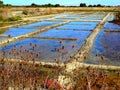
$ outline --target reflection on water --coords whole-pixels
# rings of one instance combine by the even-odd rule
[[[90,32],[88,31],[89,32],[82,31],[68,30],[62,30],[52,29],[46,32],[40,33],[42,34],[38,34],[35,36],[48,37],[53,37],[56,38],[54,37],[59,38],[74,38],[81,39],[87,36]]]
[[[100,64],[103,63],[101,59],[101,56],[104,56],[105,57],[104,64],[116,65],[120,65],[120,33],[118,32],[119,33],[115,32],[110,32],[108,33],[104,32],[104,30],[102,30],[96,39],[94,45],[90,54],[88,58],[89,59],[85,61],[88,63]],[[106,28],[107,25],[109,28],[110,30],[114,30],[115,29],[119,30],[119,26],[117,27],[113,27],[118,25],[106,23],[105,26],[105,30]],[[109,24],[111,26],[108,26]]]
[[[1,52],[5,50],[6,51],[10,51],[10,49],[14,48],[14,45],[16,45],[17,49],[15,50],[19,51],[21,46],[22,45],[23,45],[25,49],[30,50],[30,52],[36,53],[41,52],[40,56],[36,57],[37,56],[33,57],[40,61],[48,61],[53,62],[55,58],[61,60],[62,60],[62,62],[66,61],[70,56],[75,54],[79,48],[83,43],[85,39],[90,33],[91,32],[76,31],[78,32],[74,31],[71,31],[71,30],[66,33],[67,32],[63,30],[61,31],[60,31],[53,29],[54,30],[50,30],[41,34],[36,35],[38,36],[51,37],[64,38],[62,37],[67,38],[77,38],[77,41],[75,41],[65,40],[61,41],[62,43],[58,40],[44,40],[36,38],[30,38],[22,40],[19,41],[8,45],[8,46],[3,48],[2,46],[0,53]],[[31,42],[34,46],[36,44],[37,46],[33,52],[33,50],[30,45]],[[12,55],[8,55],[7,53],[6,57],[16,58]],[[22,52],[23,56],[26,55],[26,52],[24,51]],[[74,44],[75,48],[73,50],[72,47]],[[55,49],[60,49],[60,52],[59,52]],[[64,46],[64,49],[62,49],[62,46]],[[20,58],[21,55],[17,57],[18,58]],[[61,53],[65,52],[64,53],[64,54]]]
[[[103,18],[106,14],[101,13],[103,14],[100,13],[98,14],[91,15],[83,19],[86,20],[102,20]]]
[[[72,22],[70,23],[56,28],[64,29],[62,30],[67,29],[73,29],[86,30],[93,30],[98,23],[99,22]]]
[[[68,31],[64,30],[58,30],[54,28],[54,29],[49,30],[45,32],[35,35],[34,38],[29,38],[15,42],[10,44],[6,47],[1,47],[1,51],[0,52],[4,51],[9,52],[13,52],[14,46],[16,47],[15,52],[18,52],[22,49],[19,47],[24,46],[24,48],[21,54],[23,55],[20,55],[14,56],[14,54],[6,54],[6,57],[13,58],[17,58],[21,59],[21,56],[28,57],[29,57],[29,54],[26,53],[26,51],[33,52],[35,54],[39,53],[40,52],[41,52],[40,56],[33,55],[33,57],[40,61],[46,61],[53,62],[55,58],[61,60],[63,62],[67,60],[70,56],[75,54],[83,43],[84,43],[84,41],[88,35],[92,32],[88,31],[83,31],[67,30]],[[60,41],[59,38],[73,38],[78,39],[74,41],[68,40],[64,40]],[[47,40],[36,38],[38,37],[43,37],[54,38],[58,38],[58,40],[54,39],[56,40],[49,39]],[[71,21],[71,24],[86,24],[84,22],[82,23],[83,22],[77,23],[79,22],[73,23]],[[34,48],[30,46],[30,43],[32,43],[32,45],[37,45],[37,48],[36,46],[34,51],[33,49]],[[96,24],[92,23],[91,24],[91,25],[94,24],[93,26],[95,27]],[[74,45],[74,47],[72,50],[72,46]],[[25,28],[24,31],[26,30]],[[35,24],[34,26],[36,26]],[[71,26],[73,25],[69,25]],[[64,45],[64,49],[63,47]]]
[[[26,29],[16,28],[12,28],[3,33],[5,35],[11,35],[13,37],[19,36],[27,33],[35,31],[37,29],[30,28],[32,29]]]
[[[29,60],[33,60],[34,57],[36,60],[48,62],[54,62],[54,59],[57,59],[62,61],[63,62],[67,60],[71,56],[75,54],[84,42],[84,41],[88,36],[91,32],[88,30],[93,30],[99,22],[71,22],[69,23],[58,27],[36,35],[34,35],[34,38],[28,38],[12,43],[5,47],[0,47],[0,55],[2,55],[5,57],[14,58],[18,58],[20,59],[24,57],[24,60],[31,59]],[[89,56],[88,60],[85,61],[88,63],[93,63],[97,64],[102,63],[101,60],[101,56],[104,56],[105,58],[105,64],[109,64],[120,65],[118,62],[120,58],[120,48],[119,50],[120,44],[117,42],[120,41],[120,35],[117,33],[105,33],[104,30],[98,35],[90,55]],[[27,25],[18,27],[19,28],[12,28],[3,33],[5,35],[10,35],[14,37],[31,32],[35,31],[47,26],[60,23],[61,22],[44,21],[42,22],[40,22]],[[63,20],[61,19],[65,20],[63,21],[76,19],[91,20],[100,20],[104,17],[106,13],[99,13],[93,14],[93,12],[89,12],[91,13],[86,13],[70,14],[72,15],[68,14],[59,15],[55,17],[54,17],[56,21],[58,19]],[[115,29],[119,30],[120,29],[119,26],[117,26],[107,22],[104,27],[104,29],[109,29],[111,30]],[[59,38],[73,38],[77,39],[76,41],[66,40],[61,40],[60,42]],[[45,40],[37,37],[45,37],[50,38]],[[115,43],[115,45],[110,44],[112,43]],[[53,40],[52,38],[58,38]],[[74,30],[74,29],[78,29],[79,30]],[[74,45],[74,48],[71,47]],[[56,29],[59,28],[61,29]],[[88,31],[83,31],[86,30]]]
[[[104,29],[109,30],[120,30],[120,25],[119,25],[112,23],[106,22],[104,26]]]
[[[113,32],[111,33],[105,33],[101,39],[101,46],[103,47],[104,51],[103,55],[104,54],[107,58],[111,58],[109,59],[113,61],[118,61],[119,63],[120,59],[120,33]]]
[[[39,23],[28,24],[30,25],[21,26],[17,28],[11,28],[2,34],[7,35],[11,35],[13,37],[19,36],[24,34],[38,30],[41,28],[55,24],[58,24],[60,22],[37,22]]]
[[[64,21],[69,20],[102,20],[102,18],[107,14],[105,13],[101,12],[103,13],[99,12],[94,13],[96,12],[82,12],[80,13],[72,14],[74,13],[66,14],[62,14],[55,17],[53,18],[56,20],[60,20]]]

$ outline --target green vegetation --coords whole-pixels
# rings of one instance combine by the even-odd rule
[[[118,12],[118,20],[120,23],[120,12]]]
[[[4,20],[3,19],[2,15],[1,17],[0,15],[0,21]]]
[[[28,15],[28,11],[27,10],[23,10],[23,12],[21,12],[25,15]]]
[[[80,7],[106,7],[105,6],[100,4],[94,5],[89,5],[87,6],[86,3],[80,3]]]
[[[120,25],[120,12],[116,12],[114,16],[114,20],[110,21],[112,23]]]
[[[60,7],[62,6],[63,7],[65,6],[58,4],[52,4],[50,3],[41,5],[34,3],[33,2],[32,4],[25,7]],[[80,3],[80,5],[78,6],[83,7],[109,7],[111,6],[100,5],[102,4],[92,5],[86,5],[86,3]],[[9,4],[7,4],[5,5],[2,0],[1,2],[0,0],[0,7],[7,6],[13,6]],[[75,6],[70,6],[73,7],[77,7]],[[16,5],[15,7],[17,7]],[[26,13],[25,14],[26,16]]]
[[[21,20],[21,17],[19,16],[12,17],[4,19],[2,18],[4,17],[0,16],[0,21],[4,22],[9,21],[16,21]]]
[[[88,5],[88,7],[105,7],[103,5],[99,4],[95,5]]]
[[[84,3],[80,3],[80,7],[86,7],[88,6]]]
[[[32,3],[31,6],[34,7],[60,7],[62,5],[58,4],[54,4],[56,5],[50,3],[42,5],[37,5],[39,4]]]
[[[3,1],[0,0],[0,7],[4,6],[3,5]]]
[[[59,7],[61,5],[59,4],[55,4],[55,7]]]
[[[4,2],[0,0],[0,7],[9,6],[13,6],[10,4],[4,4]]]
[[[36,7],[61,7],[61,5],[59,4],[55,4],[47,3],[49,4],[40,5],[33,3],[29,6]],[[100,4],[94,5],[89,5],[87,6],[86,3],[80,3],[80,5],[78,6],[82,7],[105,7],[105,6]],[[73,7],[77,7],[75,6],[70,6]],[[107,6],[106,5],[106,7],[107,7]]]
[[[2,29],[2,31],[0,28],[0,34],[1,34],[7,30]]]
[[[10,21],[16,21],[21,20],[21,17],[19,16],[15,16],[17,17],[11,17],[6,20]]]

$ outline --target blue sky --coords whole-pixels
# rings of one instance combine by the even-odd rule
[[[116,6],[114,5],[120,5],[120,0],[0,0],[4,2],[4,4],[20,5],[31,5],[31,3],[42,4],[46,4],[50,3],[54,4],[69,5],[79,5],[81,3],[86,3],[88,5],[92,4],[91,5],[97,4],[108,5]]]

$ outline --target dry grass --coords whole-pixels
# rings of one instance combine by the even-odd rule
[[[29,43],[31,44],[29,44],[32,49],[31,51],[26,49],[25,49],[23,45],[20,46],[21,50],[17,51],[17,47],[15,44],[14,47],[9,51],[13,50],[11,51],[13,52],[3,51],[0,58],[0,90],[8,90],[8,88],[12,87],[12,88],[20,90],[30,88],[27,90],[35,89],[33,90],[38,90],[43,87],[43,88],[47,88],[49,90],[62,90],[61,87],[57,81],[57,79],[60,74],[65,74],[61,71],[64,69],[60,67],[54,68],[56,67],[49,68],[51,67],[43,67],[40,63],[35,65],[36,59],[34,56],[39,56],[42,52],[35,53],[37,45],[38,44]],[[104,70],[94,69],[90,67],[86,67],[88,68],[80,68],[78,69],[73,71],[73,75],[72,73],[70,76],[76,83],[75,87],[73,87],[73,90],[104,90],[106,89],[111,90],[116,89],[114,90],[119,90],[120,86],[120,71],[111,70]],[[25,61],[20,63],[16,62],[9,62],[7,57],[6,56],[7,54],[11,54],[13,58],[17,58],[17,57],[21,56],[21,60]],[[64,54],[64,52],[61,52],[62,49],[62,51],[65,49],[64,45],[61,45],[61,48],[55,48],[58,53]],[[60,60],[56,59],[55,58],[56,63],[62,62]],[[24,56],[22,53],[23,51],[27,53]],[[30,60],[34,63],[29,64],[29,61]],[[72,49],[73,48],[76,46],[72,45]],[[105,57],[101,57],[102,61],[104,58]],[[62,44],[62,41],[58,42]],[[29,56],[29,57],[27,56],[28,54]]]
[[[120,88],[120,71],[116,71],[104,70],[92,69],[89,67],[85,69],[80,69],[80,73],[75,77],[75,80],[77,83],[75,87],[75,90],[107,90],[105,89],[110,90],[119,90]],[[77,72],[76,70],[75,72]]]

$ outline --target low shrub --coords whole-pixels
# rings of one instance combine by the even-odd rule
[[[15,16],[17,17],[11,17],[6,20],[10,21],[16,21],[21,20],[21,17],[19,16]]]
[[[27,15],[28,15],[28,11],[27,10],[23,10],[22,14]]]
[[[0,15],[0,21],[4,20],[3,19],[2,15],[1,17]]]
[[[118,14],[118,21],[120,21],[120,11]]]

